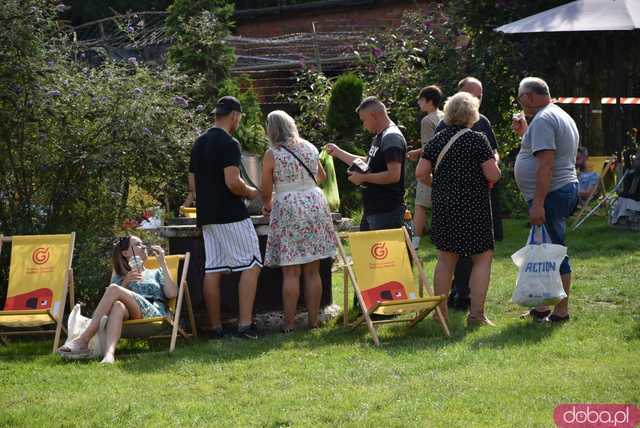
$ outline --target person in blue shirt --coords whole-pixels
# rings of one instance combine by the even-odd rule
[[[599,176],[597,172],[588,171],[588,159],[589,155],[586,147],[580,146],[578,150],[576,161],[576,168],[578,176],[578,192],[581,204],[584,204],[595,190],[597,186]]]

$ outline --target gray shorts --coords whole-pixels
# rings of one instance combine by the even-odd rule
[[[430,208],[432,207],[432,198],[431,196],[432,192],[432,188],[418,181],[416,185],[416,189],[415,204],[423,207]]]

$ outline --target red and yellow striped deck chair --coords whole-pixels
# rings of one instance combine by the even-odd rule
[[[422,268],[422,264],[412,246],[408,234],[404,228],[393,229],[350,233],[346,234],[351,248],[352,263],[347,262],[345,251],[340,236],[336,236],[339,253],[342,259],[344,278],[344,325],[348,326],[348,285],[350,279],[363,314],[350,325],[354,328],[365,322],[376,345],[380,344],[375,325],[394,323],[407,323],[410,329],[434,310],[441,316],[438,306],[442,301],[446,300],[446,296],[434,296],[429,293],[426,276]],[[398,316],[390,319],[372,321],[371,314],[390,315]],[[415,284],[410,258],[419,272],[419,289]],[[450,336],[446,322],[439,315],[440,322],[445,335]],[[424,290],[428,296],[423,297]],[[404,316],[412,313],[411,317]]]
[[[72,262],[75,239],[75,232],[67,235],[0,236],[0,253],[3,243],[11,243],[10,267],[6,301],[0,315],[0,337],[4,342],[7,336],[54,334],[53,353],[58,348],[62,330],[66,333],[63,322],[66,300],[68,295],[71,308],[74,304],[74,296]],[[42,328],[55,325],[55,329]]]
[[[170,313],[168,317],[158,317],[124,321],[122,337],[133,339],[150,339],[171,338],[170,343],[169,352],[174,352],[178,333],[185,338],[193,337],[197,336],[194,314],[192,309],[191,300],[186,280],[187,276],[190,258],[190,253],[188,252],[184,255],[169,255],[165,256],[167,267],[178,287],[178,293],[177,297],[169,300],[167,307]],[[187,312],[189,318],[191,333],[188,333],[180,327],[180,319],[182,304],[185,299]],[[149,257],[144,266],[149,269],[157,269],[159,265],[155,257]],[[180,261],[183,260],[182,276],[178,277]],[[171,334],[166,333],[171,328]]]

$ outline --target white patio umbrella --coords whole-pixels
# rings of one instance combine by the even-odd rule
[[[624,31],[640,29],[640,0],[578,0],[519,20],[496,28],[495,31],[506,33],[569,32],[594,31]]]
[[[554,32],[631,31],[640,29],[640,0],[578,0],[536,14],[493,29],[495,31],[510,34]],[[597,139],[602,139],[602,122],[600,96],[591,97],[592,119],[592,127],[595,131],[593,136]],[[621,107],[618,100],[618,109]]]

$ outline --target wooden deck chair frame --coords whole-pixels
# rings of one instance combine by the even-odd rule
[[[607,193],[605,183],[605,177],[612,169],[612,165],[615,165],[616,157],[613,156],[603,162],[601,170],[598,179],[598,183],[592,191],[574,219],[572,226],[574,231],[577,227],[578,223],[580,223],[585,213],[593,199],[599,194],[603,197],[605,197]],[[608,205],[605,199],[604,204],[606,209],[608,210]]]
[[[188,252],[183,255],[168,255],[165,257],[178,257],[178,263],[183,260],[183,269],[178,284],[178,293],[175,299],[175,307],[173,316],[158,317],[125,321],[123,325],[122,338],[149,339],[163,339],[170,338],[169,353],[173,352],[175,349],[178,333],[184,338],[197,337],[197,332],[187,280],[190,257],[190,253]],[[165,330],[167,326],[171,328],[171,334],[158,334],[142,335],[134,333],[137,330],[143,329],[148,326],[153,326],[156,325],[158,330]],[[185,302],[191,330],[191,333],[186,332],[180,325],[180,318],[182,311],[182,303]],[[173,281],[177,280],[178,267],[175,272],[176,276]],[[168,306],[172,306],[170,301]]]
[[[64,315],[66,307],[66,302],[68,297],[70,309],[75,305],[75,295],[72,264],[75,242],[75,231],[69,235],[69,241],[70,249],[67,269],[65,274],[63,291],[61,301],[62,302],[59,319],[55,319],[54,315],[49,309],[37,310],[14,310],[0,311],[0,317],[7,316],[36,315],[47,315],[51,322],[43,325],[43,326],[55,324],[55,330],[18,330],[14,329],[6,330],[7,327],[0,326],[0,342],[8,345],[7,336],[14,336],[47,335],[54,334],[54,339],[52,353],[55,353],[59,346],[62,332],[66,335],[67,331],[64,325]],[[5,236],[0,234],[0,253],[1,255],[3,243],[8,243],[13,241],[14,236]]]
[[[433,309],[428,309],[420,311],[414,311],[415,315],[411,318],[398,318],[386,320],[371,320],[371,314],[381,307],[389,307],[414,304],[424,302],[433,302],[434,298],[441,301],[446,300],[446,296],[435,296],[429,291],[428,281],[420,260],[412,244],[407,230],[402,227],[407,248],[419,274],[419,293],[420,297],[409,302],[405,301],[396,302],[392,301],[380,302],[368,311],[364,309],[366,306],[354,272],[352,268],[353,262],[347,262],[345,250],[341,240],[348,237],[348,233],[341,233],[335,232],[338,251],[342,261],[343,277],[344,295],[343,326],[348,327],[352,330],[365,323],[371,335],[376,346],[381,346],[375,325],[395,323],[408,323],[407,329],[413,327],[433,311],[437,313],[439,322],[444,333],[449,338],[450,332],[438,305]],[[362,314],[350,325],[348,312],[349,304],[349,282],[351,282],[359,304],[362,309]],[[425,291],[429,297],[423,297]]]

